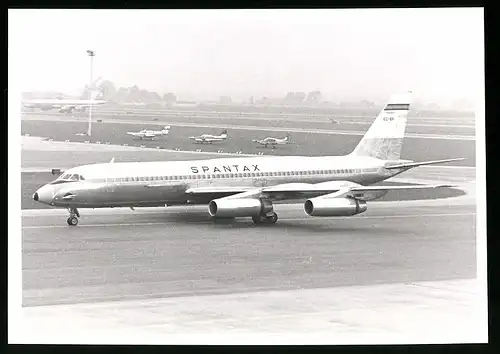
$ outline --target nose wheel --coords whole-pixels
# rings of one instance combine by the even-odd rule
[[[260,225],[269,225],[274,224],[276,223],[278,219],[278,215],[274,212],[271,213],[267,215],[265,215],[253,216],[252,219],[255,224]]]
[[[69,208],[70,215],[67,220],[68,225],[71,226],[76,226],[78,223],[78,217],[80,217],[80,215],[77,209],[75,208],[71,208],[70,210]]]

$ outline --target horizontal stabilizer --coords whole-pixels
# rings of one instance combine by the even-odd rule
[[[455,159],[435,160],[434,161],[418,162],[406,163],[389,166],[385,166],[386,169],[391,169],[408,168],[427,165],[437,164],[455,161],[460,161],[466,159],[464,158],[453,158]]]
[[[450,188],[457,187],[457,185],[445,184],[439,184],[437,185],[413,185],[391,186],[367,186],[351,188],[351,191],[357,191],[361,192],[368,191],[385,191],[396,190],[423,189],[446,188]]]

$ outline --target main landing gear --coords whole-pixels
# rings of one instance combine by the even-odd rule
[[[258,224],[269,225],[274,224],[276,223],[278,219],[278,215],[274,212],[272,212],[265,215],[253,216],[252,219],[255,224],[260,225]]]
[[[76,226],[78,223],[78,217],[80,217],[80,215],[77,209],[78,208],[69,208],[70,215],[67,220],[68,225],[72,226]]]

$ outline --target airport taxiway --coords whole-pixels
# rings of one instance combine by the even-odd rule
[[[374,284],[476,278],[475,225],[475,207],[471,205],[452,205],[448,203],[432,206],[422,203],[398,202],[389,204],[371,204],[367,212],[359,216],[340,218],[308,218],[298,206],[290,205],[275,207],[281,218],[274,227],[255,227],[251,220],[244,218],[226,223],[215,223],[209,219],[206,208],[164,209],[141,211],[81,211],[80,223],[76,228],[65,225],[65,216],[47,212],[23,211],[22,223],[23,255],[23,302],[24,306],[210,294]]]

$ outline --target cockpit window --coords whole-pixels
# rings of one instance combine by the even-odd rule
[[[77,174],[72,174],[66,173],[61,175],[54,181],[50,183],[53,184],[57,184],[70,182],[82,180],[85,180],[81,175]]]

